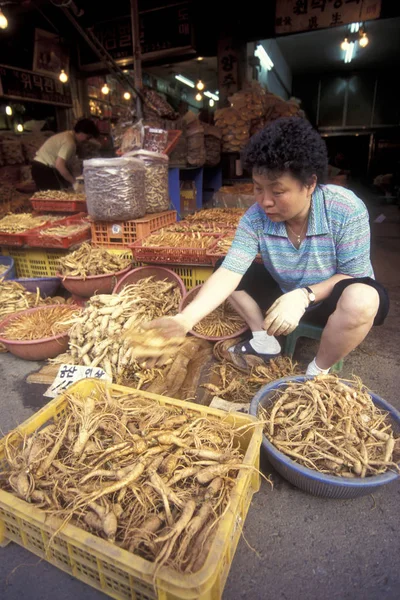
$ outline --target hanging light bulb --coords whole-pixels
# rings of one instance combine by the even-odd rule
[[[196,101],[200,102],[201,101],[203,97],[201,93],[197,93],[195,97]]]
[[[199,79],[196,85],[196,88],[200,91],[202,91],[203,90],[205,86],[201,79]]]
[[[341,47],[342,50],[345,51],[347,50],[349,45],[348,38],[345,38],[342,42],[340,47]]]
[[[62,69],[59,76],[59,80],[63,83],[66,83],[68,80],[68,76],[63,69]]]
[[[359,45],[363,48],[364,48],[368,45],[369,41],[369,39],[366,33],[367,32],[363,32],[361,37],[359,40]]]
[[[12,107],[8,105],[5,110],[7,115],[9,116],[13,116],[11,115],[13,114]]]
[[[215,105],[215,101],[211,98],[209,101],[209,106],[212,107]]]
[[[110,91],[109,87],[108,86],[106,82],[101,89],[101,92],[105,95],[107,95]]]
[[[8,21],[6,17],[0,7],[0,29],[6,29],[8,26]]]
[[[130,92],[126,92],[123,94],[123,98],[128,101],[129,100],[131,99],[131,95]]]
[[[24,130],[24,128],[22,124],[20,122],[17,126],[17,131],[19,132],[23,132]]]

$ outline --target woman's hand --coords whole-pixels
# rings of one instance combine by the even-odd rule
[[[166,338],[183,337],[189,332],[192,327],[183,314],[179,314],[172,317],[161,317],[150,322],[144,323],[141,326],[145,329],[158,329],[161,335]]]
[[[297,327],[301,318],[304,314],[309,304],[309,299],[304,289],[298,289],[284,294],[277,299],[267,312],[264,322],[264,328],[269,335],[288,335]]]

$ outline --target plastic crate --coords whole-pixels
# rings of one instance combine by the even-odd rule
[[[61,248],[68,249],[75,245],[91,240],[91,232],[90,223],[84,218],[84,214],[83,214],[65,218],[56,223],[43,226],[30,231],[26,236],[26,244],[31,247],[44,248]],[[53,235],[51,236],[41,235],[41,233],[52,227],[62,225],[66,226],[75,224],[78,225],[86,225],[84,229],[68,236],[59,236]]]
[[[231,496],[230,507],[220,519],[215,537],[204,565],[197,573],[189,575],[180,574],[167,567],[160,568],[156,574],[154,564],[74,526],[66,525],[52,538],[59,527],[61,521],[47,518],[45,512],[7,492],[0,491],[0,544],[4,545],[9,541],[15,542],[68,573],[118,600],[217,600],[221,598],[223,589],[253,494],[259,489],[260,479],[258,471],[260,446],[262,438],[262,425],[252,417],[238,413],[227,413],[199,405],[134,390],[120,386],[111,387],[128,394],[134,393],[152,399],[160,405],[179,406],[185,412],[190,411],[200,416],[212,416],[232,423],[239,427],[253,423],[257,424],[242,430],[236,441],[240,444],[244,454],[243,464],[257,469],[248,468],[240,470]],[[65,411],[67,404],[66,396],[60,396],[48,404],[15,430],[16,436],[29,435],[52,419],[57,419]],[[98,385],[105,386],[95,380],[88,379],[79,382],[67,390],[89,395]],[[4,440],[0,445],[0,471],[5,467]]]
[[[213,271],[213,267],[203,266],[198,266],[194,267],[187,265],[178,266],[176,265],[168,265],[168,268],[172,270],[180,276],[184,283],[187,290],[190,290],[198,285],[202,284],[212,275]]]
[[[10,233],[0,232],[0,245],[10,246],[15,247],[20,247],[26,244],[27,237],[31,232],[35,231],[40,228],[36,227],[25,230],[19,233]],[[52,226],[57,225],[59,221],[58,220],[50,223]],[[39,227],[43,227],[49,222],[45,222]],[[36,213],[35,216],[39,216]],[[62,220],[62,217],[59,218]]]
[[[18,278],[47,277],[55,277],[60,270],[60,260],[66,256],[69,252],[68,250],[24,249],[18,249],[2,248],[1,251],[4,256],[11,256],[14,260],[16,272]],[[126,249],[112,249],[108,248],[108,251],[126,255],[132,258],[132,254],[130,250]]]
[[[55,212],[87,212],[87,206],[86,202],[78,201],[61,201],[48,199],[50,200],[43,200],[31,198],[30,201],[34,210],[38,211]]]
[[[133,244],[129,246],[135,259],[142,262],[159,264],[196,265],[196,264],[205,265],[211,264],[211,260],[207,256],[207,252],[211,251],[222,234],[213,234],[205,233],[201,236],[214,238],[215,242],[211,247],[207,248],[154,247],[143,246],[143,240],[139,240]]]
[[[166,211],[151,215],[147,215],[139,219],[121,222],[92,222],[92,242],[93,246],[103,246],[119,248],[125,248],[129,245],[147,236],[153,232],[161,228],[176,222],[177,215],[176,211]]]
[[[55,277],[60,267],[60,259],[64,257],[68,254],[68,250],[54,250],[18,249],[2,248],[2,254],[13,257],[18,278],[30,278],[35,277],[39,278],[48,277]]]

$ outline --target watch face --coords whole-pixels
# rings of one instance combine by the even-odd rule
[[[314,293],[309,293],[309,299],[311,302],[315,302],[315,300],[316,298]]]

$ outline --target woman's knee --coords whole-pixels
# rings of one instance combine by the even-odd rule
[[[354,326],[365,324],[369,322],[373,322],[379,308],[380,297],[377,291],[374,287],[361,283],[355,283],[346,287],[343,291],[337,306],[337,310],[344,312]]]

